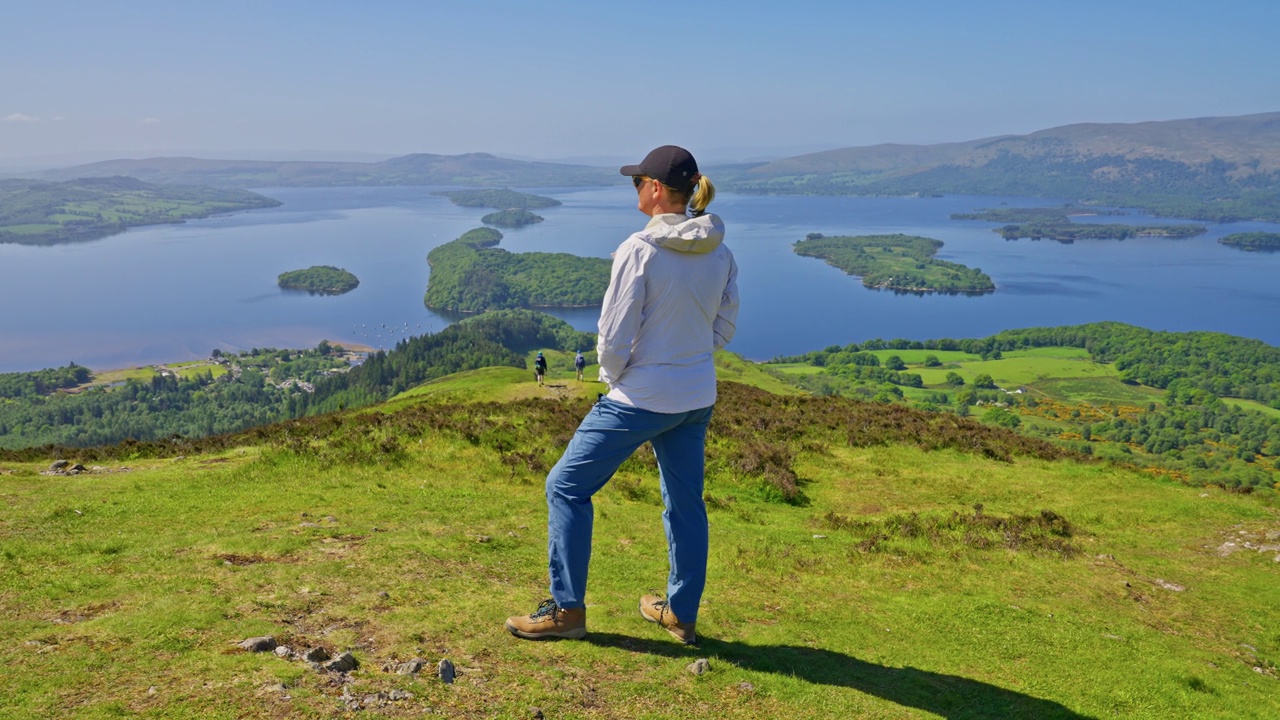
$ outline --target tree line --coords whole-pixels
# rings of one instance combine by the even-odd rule
[[[0,386],[8,393],[0,404],[0,451],[45,446],[82,447],[177,437],[196,438],[238,431],[277,421],[377,403],[425,381],[460,371],[492,366],[525,367],[525,354],[533,348],[571,350],[595,346],[595,335],[575,331],[565,322],[544,314],[525,310],[489,312],[450,326],[440,332],[403,340],[391,351],[371,353],[362,364],[338,373],[346,365],[326,342],[311,351],[256,349],[242,355],[221,357],[228,366],[185,374],[158,374],[146,380],[131,379],[116,387],[96,387],[76,394],[49,393],[73,380],[89,381],[87,369],[76,366],[35,372],[0,374]],[[314,385],[314,392],[307,392],[296,384],[279,387],[288,378],[305,379]]]

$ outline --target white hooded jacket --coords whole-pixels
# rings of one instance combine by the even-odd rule
[[[723,244],[724,223],[712,213],[691,218],[678,214],[661,214],[653,217],[643,230],[631,236],[614,252],[610,283],[605,296],[599,323],[598,354],[601,380],[609,385],[608,398],[654,412],[677,413],[712,406],[716,399],[715,370],[712,354],[733,338],[738,311],[737,267],[732,254]]]

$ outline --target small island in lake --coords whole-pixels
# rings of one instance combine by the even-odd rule
[[[940,240],[900,234],[847,237],[826,237],[819,233],[811,233],[805,239],[794,244],[793,251],[800,255],[825,259],[827,263],[852,275],[861,276],[863,285],[869,288],[913,292],[984,293],[996,289],[993,280],[979,269],[933,258],[943,244]]]
[[[1280,233],[1253,232],[1231,234],[1219,239],[1219,243],[1248,250],[1280,250]]]
[[[479,248],[492,247],[498,245],[503,238],[503,234],[499,231],[495,229],[487,227],[480,227],[467,231],[453,242],[459,242],[474,248]]]
[[[485,207],[497,210],[516,209],[528,210],[560,206],[561,202],[553,198],[517,192],[507,189],[483,189],[477,190],[443,191],[434,194],[446,196],[456,205],[463,207]]]
[[[356,276],[344,269],[331,266],[312,266],[312,267],[283,273],[278,276],[278,284],[282,289],[307,291],[313,294],[338,295],[351,291],[360,284]]]
[[[1135,237],[1154,237],[1185,238],[1199,235],[1208,231],[1204,226],[1191,224],[1175,225],[1140,225],[1088,223],[1075,223],[1069,218],[1074,215],[1119,215],[1116,211],[1087,209],[1074,206],[1054,208],[995,208],[972,213],[953,213],[952,219],[1009,223],[992,230],[1008,240],[1027,238],[1034,240],[1048,239],[1068,244],[1081,239],[1125,239]]]
[[[487,225],[494,225],[500,227],[513,228],[543,222],[544,218],[527,210],[516,208],[511,208],[506,210],[490,213],[482,217],[481,221]]]
[[[490,228],[475,228],[455,240],[434,248],[427,257],[430,269],[424,303],[428,308],[468,313],[499,309],[550,307],[579,307],[600,306],[607,288],[612,264],[609,259],[584,257],[563,253],[513,253],[494,247],[502,233]]]

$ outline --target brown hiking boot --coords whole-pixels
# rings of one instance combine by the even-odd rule
[[[507,619],[505,625],[507,630],[518,637],[535,640],[559,638],[572,639],[580,639],[586,635],[586,608],[566,609],[558,607],[554,600],[549,599],[542,602],[533,614],[526,616],[514,616]]]
[[[696,643],[695,623],[681,623],[669,607],[666,600],[656,595],[646,595],[641,598],[639,607],[641,615],[648,621],[656,623],[668,631],[671,635],[685,644],[692,644]]]

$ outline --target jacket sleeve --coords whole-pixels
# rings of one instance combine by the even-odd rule
[[[738,269],[735,261],[731,256],[727,282],[722,295],[719,309],[713,324],[714,338],[714,347],[719,350],[732,340],[736,331],[736,324],[739,308],[739,298],[737,284]]]
[[[615,254],[611,270],[611,279],[604,298],[598,328],[599,332],[597,348],[600,380],[613,388],[625,370],[631,355],[634,339],[639,329],[645,297],[645,282],[643,258],[639,247],[632,243],[624,243]]]

